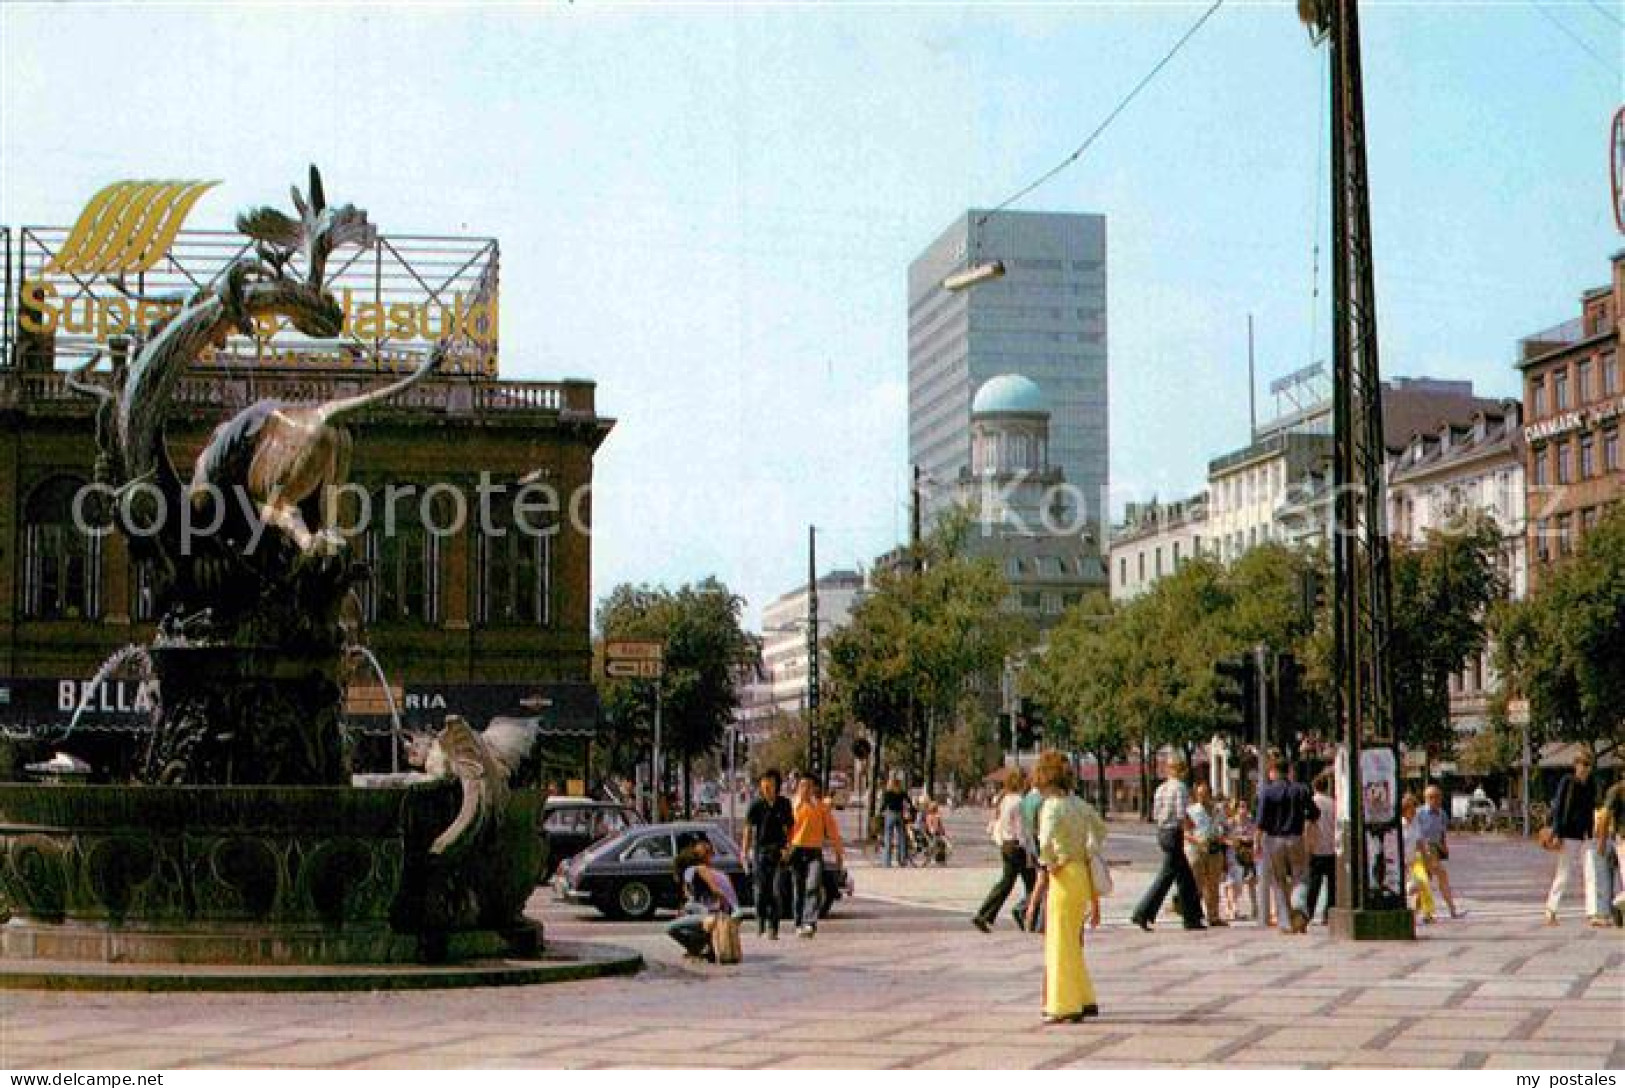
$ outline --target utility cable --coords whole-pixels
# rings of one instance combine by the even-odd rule
[[[979,217],[976,224],[979,228],[993,215],[1021,199],[1040,187],[1078,160],[1093,143],[1152,81],[1223,5],[1225,0],[1216,1],[1192,24],[1175,44],[1129,92],[1104,119],[1066,159]]]

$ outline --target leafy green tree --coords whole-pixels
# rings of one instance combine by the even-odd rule
[[[1396,548],[1391,560],[1393,589],[1390,663],[1396,736],[1410,749],[1426,752],[1428,760],[1454,751],[1455,736],[1449,713],[1448,677],[1485,649],[1488,635],[1487,619],[1491,606],[1504,596],[1506,587],[1495,565],[1502,535],[1492,518],[1480,517],[1455,532],[1430,532],[1420,547]]]
[[[691,796],[691,765],[694,758],[717,748],[737,706],[736,665],[755,649],[739,624],[745,602],[714,577],[676,590],[624,584],[616,587],[598,608],[597,625],[603,639],[633,638],[656,639],[665,644],[665,677],[661,680],[662,718],[662,748],[682,766],[684,799]],[[602,678],[598,683],[607,716],[616,723],[646,725],[654,720],[654,686],[646,681]]]
[[[1497,668],[1507,679],[1500,716],[1505,714],[1504,697],[1519,694],[1528,699],[1532,742],[1563,741],[1587,745],[1598,758],[1618,749],[1625,740],[1625,504],[1614,503],[1582,539],[1575,554],[1541,574],[1535,593],[1523,601],[1504,604],[1493,614]]]
[[[1095,759],[1098,790],[1103,805],[1108,797],[1106,767],[1127,757],[1131,740],[1119,699],[1123,673],[1130,658],[1124,654],[1126,640],[1111,638],[1117,610],[1105,594],[1091,594],[1078,605],[1068,610],[1050,634],[1046,650],[1030,659],[1023,676],[1023,684],[1046,710],[1051,724],[1046,739],[1053,744],[1083,752]]]

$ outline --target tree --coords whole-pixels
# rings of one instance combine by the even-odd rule
[[[1115,617],[1115,609],[1107,595],[1097,592],[1067,611],[1050,635],[1046,651],[1030,660],[1022,682],[1046,710],[1050,725],[1047,737],[1054,745],[1082,751],[1095,759],[1100,800],[1104,809],[1108,798],[1106,767],[1126,757],[1130,740],[1119,699],[1125,662],[1119,657],[1123,642],[1109,637]]]
[[[1528,700],[1532,741],[1537,744],[1551,739],[1588,746],[1598,758],[1618,749],[1625,740],[1625,504],[1614,503],[1582,539],[1575,554],[1545,571],[1534,594],[1520,602],[1508,602],[1495,611],[1492,621],[1496,639],[1496,666],[1507,679],[1497,716],[1505,717],[1505,698],[1519,693]]]
[[[940,737],[949,736],[963,719],[960,700],[971,678],[996,674],[1007,655],[1029,635],[1025,622],[1004,608],[1010,586],[992,560],[965,555],[966,528],[962,517],[945,517],[907,562],[876,572],[870,593],[854,607],[850,624],[829,639],[831,705],[849,720],[862,723],[876,734],[881,751],[907,743],[909,730],[921,720],[941,723]]]
[[[630,638],[657,639],[665,644],[665,675],[660,682],[662,706],[662,747],[681,763],[685,805],[691,795],[691,760],[717,748],[738,704],[735,667],[754,648],[739,624],[744,602],[717,579],[711,578],[676,590],[624,584],[616,587],[600,606],[596,623],[603,639]],[[627,725],[652,723],[654,712],[654,685],[644,680],[600,679],[600,691],[609,720]]]
[[[1455,735],[1450,716],[1448,677],[1486,648],[1488,611],[1505,593],[1505,585],[1495,566],[1503,535],[1491,517],[1480,517],[1449,532],[1430,531],[1421,547],[1396,548],[1392,558],[1392,629],[1389,657],[1393,689],[1393,714],[1396,737],[1409,748],[1426,753],[1425,771],[1435,756],[1454,752]]]

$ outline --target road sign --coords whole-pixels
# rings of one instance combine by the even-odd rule
[[[614,640],[606,643],[605,654],[607,660],[648,661],[662,661],[664,648],[662,642],[654,640]]]
[[[659,660],[639,660],[611,659],[606,662],[606,675],[612,678],[625,678],[658,679],[663,675],[663,662]]]

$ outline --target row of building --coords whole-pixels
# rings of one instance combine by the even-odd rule
[[[1483,513],[1493,518],[1504,537],[1497,564],[1512,596],[1519,599],[1538,586],[1542,571],[1569,553],[1607,505],[1625,496],[1621,435],[1625,422],[1625,379],[1621,372],[1619,315],[1625,303],[1625,251],[1611,261],[1610,282],[1582,294],[1578,317],[1518,341],[1514,365],[1522,376],[1523,399],[1494,400],[1475,396],[1470,383],[1399,378],[1384,384],[1383,411],[1388,460],[1387,504],[1389,531],[1396,544],[1419,545],[1432,532],[1448,532]],[[1181,501],[1132,504],[1110,543],[1111,594],[1116,599],[1134,598],[1195,555],[1229,561],[1265,541],[1308,547],[1329,546],[1331,523],[1329,475],[1331,406],[1323,367],[1311,367],[1271,387],[1289,408],[1255,433],[1248,445],[1209,461],[1207,488]],[[1452,716],[1462,733],[1481,729],[1497,682],[1487,652],[1450,679]]]
[[[1101,216],[1048,213],[984,214],[971,209],[929,246],[909,269],[909,447],[926,522],[954,505],[976,513],[970,548],[997,561],[1011,583],[1007,606],[1028,616],[1042,633],[1093,589],[1121,600],[1135,597],[1197,555],[1228,563],[1265,542],[1310,549],[1328,546],[1332,524],[1332,412],[1330,375],[1323,364],[1306,367],[1271,384],[1276,410],[1241,446],[1210,460],[1204,490],[1176,501],[1130,502],[1120,523],[1108,530],[1105,223]],[[1620,433],[1625,402],[1619,355],[1621,305],[1625,305],[1624,251],[1612,260],[1609,283],[1582,295],[1579,317],[1520,340],[1515,361],[1525,390],[1521,400],[1479,396],[1469,381],[1396,377],[1382,385],[1390,531],[1397,542],[1416,544],[1481,513],[1491,516],[1504,534],[1498,562],[1512,596],[1522,597],[1625,490]],[[761,736],[804,710],[808,668],[808,587],[802,584],[769,603],[764,612],[762,665],[747,680],[739,723],[747,735]],[[1497,682],[1486,654],[1451,678],[1452,715],[1463,732],[1481,728]],[[817,588],[822,637],[842,628],[866,588],[862,572],[842,569],[820,577]],[[970,291],[952,292],[943,283],[953,272],[995,259],[1005,275]],[[1004,700],[1010,710],[1019,691],[1006,680]],[[877,568],[898,560],[896,552],[876,558]]]

